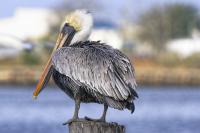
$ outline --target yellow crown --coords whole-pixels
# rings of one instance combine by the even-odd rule
[[[75,27],[73,28],[77,31],[80,31],[81,29],[81,23],[80,19],[78,15],[74,13],[72,13],[68,15],[67,16],[65,20],[65,22],[69,24],[70,26]]]

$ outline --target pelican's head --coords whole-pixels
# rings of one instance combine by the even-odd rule
[[[81,41],[86,41],[88,38],[91,32],[93,24],[93,20],[91,15],[88,11],[84,10],[77,10],[73,12],[68,14],[63,24],[59,34],[58,37],[56,44],[52,53],[53,54],[58,48],[65,46],[71,45],[76,42]],[[39,81],[33,94],[33,97],[36,98],[40,92],[44,89],[48,82],[52,74],[52,54],[51,56],[41,76]]]
[[[91,32],[93,24],[93,19],[91,13],[88,11],[83,9],[81,10],[77,10],[73,12],[72,12],[67,15],[64,23],[66,23],[72,27],[76,30],[76,33],[73,38],[70,44],[72,44],[79,41],[86,41],[88,38]]]
[[[66,17],[64,22],[69,24],[71,26],[75,28],[77,30],[75,31],[80,31],[85,29],[86,28],[91,28],[93,23],[93,20],[91,15],[89,11],[83,9],[81,10],[77,10],[68,14]]]

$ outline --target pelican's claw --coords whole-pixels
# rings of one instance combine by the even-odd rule
[[[70,119],[66,122],[63,123],[63,125],[71,124],[73,122],[81,122],[86,120],[84,119],[77,118],[79,119],[77,119],[73,118],[71,119]]]

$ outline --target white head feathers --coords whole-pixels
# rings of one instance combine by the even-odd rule
[[[66,24],[67,22],[70,26],[74,27],[77,32],[76,33],[71,42],[71,44],[72,44],[79,41],[86,41],[91,33],[91,32],[93,25],[93,19],[91,14],[86,10],[82,10],[84,9],[80,10],[77,10],[67,15],[65,22]]]

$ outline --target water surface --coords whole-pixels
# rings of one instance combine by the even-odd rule
[[[127,133],[160,133],[200,133],[200,88],[196,87],[139,87],[138,91],[139,95],[139,99],[136,100],[136,109],[134,114],[131,114],[128,110],[120,111],[112,109],[108,109],[107,121],[112,122],[112,121],[117,122],[126,126]],[[42,133],[46,132],[51,133],[66,133],[68,129],[61,124],[66,121],[72,117],[74,109],[74,102],[70,99],[60,90],[53,87],[48,87],[41,93],[36,101],[32,101],[32,93],[35,87],[27,86],[22,87],[18,86],[0,86],[0,133]],[[101,114],[103,110],[103,106],[96,104],[81,104],[80,117],[88,116],[98,118]]]

